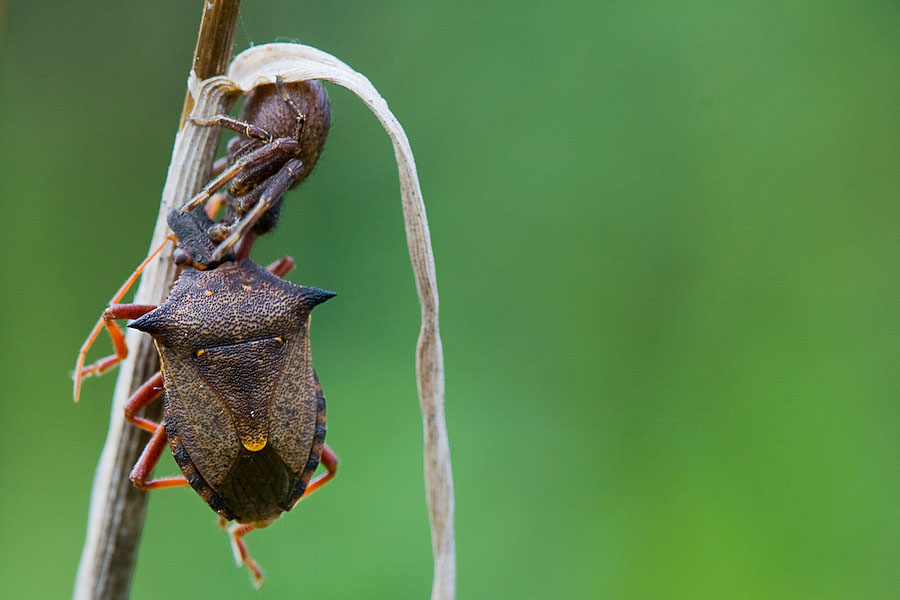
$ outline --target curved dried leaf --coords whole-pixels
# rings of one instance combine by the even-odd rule
[[[422,321],[417,348],[416,370],[425,441],[425,479],[435,565],[431,600],[449,600],[455,597],[455,546],[453,526],[454,504],[452,474],[444,411],[444,376],[443,357],[438,324],[438,298],[435,269],[427,220],[413,155],[406,134],[384,100],[367,78],[328,53],[301,44],[275,43],[250,48],[238,55],[231,64],[226,76],[200,81],[193,76],[188,85],[195,99],[194,115],[206,116],[221,112],[237,91],[245,92],[261,84],[274,83],[278,74],[286,81],[317,79],[329,81],[352,91],[368,106],[382,124],[392,141],[398,168],[407,241],[422,312]],[[187,123],[179,135],[192,136],[192,130],[202,129]],[[182,188],[172,192],[183,194]]]

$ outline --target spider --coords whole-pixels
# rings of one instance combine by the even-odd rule
[[[258,86],[248,93],[239,119],[223,114],[202,118],[192,117],[192,122],[201,126],[220,126],[238,133],[227,145],[227,156],[214,166],[215,177],[180,210],[184,214],[207,202],[218,191],[228,185],[226,197],[221,201],[226,205],[227,215],[221,222],[212,224],[207,232],[212,242],[219,244],[211,256],[213,262],[220,262],[230,254],[233,247],[245,236],[255,237],[272,229],[280,214],[282,194],[305,179],[316,164],[325,142],[330,126],[330,104],[322,82],[314,80],[285,83],[279,75],[275,83]]]

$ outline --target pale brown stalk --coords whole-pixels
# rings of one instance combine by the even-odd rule
[[[128,598],[132,580],[148,495],[131,484],[129,474],[148,439],[148,434],[127,422],[123,414],[124,403],[137,387],[158,371],[158,355],[148,336],[129,330],[126,339],[131,354],[120,365],[112,405],[108,434],[94,478],[86,537],[73,594],[76,600],[104,599],[113,600]],[[165,218],[168,212],[198,191],[209,177],[219,134],[218,129],[184,126],[186,116],[193,107],[193,102],[186,101],[150,246],[156,249],[169,233]],[[203,13],[192,70],[207,77],[224,73],[231,56],[233,36],[240,0],[203,0]],[[171,259],[171,246],[145,268],[134,301],[140,304],[158,304],[165,300],[177,269]],[[159,418],[159,405],[152,407],[150,418]]]

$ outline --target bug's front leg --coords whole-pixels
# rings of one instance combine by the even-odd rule
[[[118,304],[139,276],[146,266],[165,246],[170,241],[175,242],[176,238],[170,236],[141,263],[115,294],[79,351],[74,374],[73,396],[75,401],[79,400],[81,383],[84,377],[101,373],[113,367],[127,357],[128,352],[123,333],[116,323],[114,319],[132,319],[137,318],[156,308],[156,306],[131,304]],[[84,365],[87,353],[101,331],[104,327],[109,331],[115,350],[115,354],[105,357],[86,367]]]
[[[79,353],[74,376],[74,399],[78,400],[80,393],[81,380],[86,377],[103,373],[119,363],[128,356],[128,350],[123,332],[115,322],[116,319],[135,319],[155,309],[154,305],[118,304],[111,304],[104,311]],[[83,366],[88,351],[99,334],[100,330],[105,327],[108,331],[114,346],[115,354],[102,358],[87,366]]]

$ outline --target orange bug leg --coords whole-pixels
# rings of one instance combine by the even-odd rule
[[[124,333],[115,322],[115,319],[135,319],[157,308],[151,305],[111,304],[103,313],[100,319],[80,352],[76,371],[75,398],[77,402],[81,378],[105,372],[126,358],[128,354],[128,349],[125,343]],[[115,349],[115,354],[105,357],[86,367],[82,367],[85,355],[104,325],[108,331]]]
[[[303,500],[320,488],[329,481],[336,475],[338,464],[338,458],[331,448],[327,444],[323,444],[322,455],[320,461],[322,465],[326,468],[326,472],[320,475],[310,482],[302,496],[298,500],[298,502]]]
[[[188,485],[187,479],[183,476],[166,477],[148,481],[147,478],[158,462],[161,455],[167,444],[167,436],[164,425],[160,422],[154,433],[131,472],[130,478],[134,485],[140,489],[147,490]]]
[[[140,428],[155,434],[159,424],[144,418],[136,416],[136,412],[160,397],[163,390],[163,382],[162,373],[158,372],[156,375],[140,386],[128,400],[124,408],[124,414],[126,419],[133,424]]]
[[[260,588],[264,581],[264,574],[258,563],[251,557],[243,540],[244,535],[257,528],[253,525],[249,524],[239,524],[235,523],[229,527],[227,531],[230,538],[235,560],[238,566],[246,565],[250,571],[253,579],[253,584],[256,589]]]
[[[74,373],[73,397],[76,402],[79,398],[82,379],[87,376],[101,373],[111,368],[127,357],[128,351],[121,329],[114,323],[114,319],[120,318],[131,319],[136,318],[156,308],[155,306],[137,305],[123,305],[117,304],[127,292],[139,276],[148,263],[161,251],[169,241],[175,242],[177,238],[169,237],[142,262],[111,299],[108,307],[95,325],[79,352]],[[116,354],[104,358],[86,367],[84,365],[86,354],[104,326],[108,330],[112,338]]]

